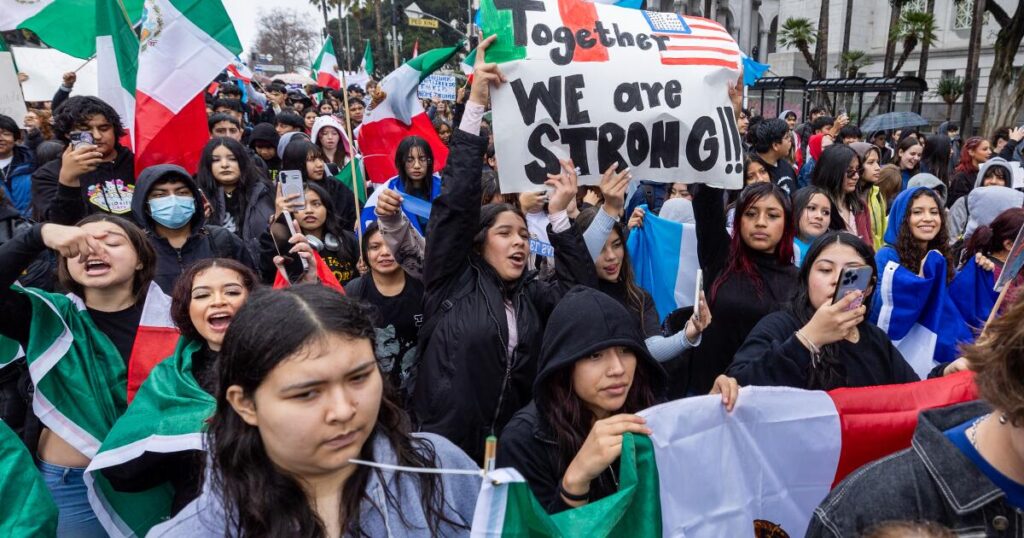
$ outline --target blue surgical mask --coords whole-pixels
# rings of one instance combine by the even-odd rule
[[[181,196],[172,195],[164,197],[155,198],[148,201],[151,215],[155,222],[169,229],[179,229],[186,225],[192,218],[195,212],[195,199],[190,196]]]

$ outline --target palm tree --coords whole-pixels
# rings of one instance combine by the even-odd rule
[[[841,73],[845,73],[847,69],[844,59],[850,51],[850,35],[852,23],[853,0],[847,0],[844,16],[844,26],[843,43],[840,56],[841,62],[838,68]]]
[[[830,0],[820,0],[820,6],[818,22],[818,32],[817,43],[815,51],[815,58],[821,78],[825,78],[828,70],[827,62],[830,9]]]
[[[945,77],[940,79],[934,91],[935,95],[940,96],[947,105],[946,121],[950,120],[953,106],[956,102],[964,93],[964,80],[959,77]]]
[[[853,50],[842,54],[840,64],[835,67],[841,70],[841,76],[848,78],[856,78],[860,70],[867,66],[872,64],[873,62],[865,51],[857,50]]]
[[[931,42],[922,42],[918,70],[918,78],[925,79],[927,74],[927,69],[929,58],[930,46]],[[913,108],[915,112],[920,113],[922,104],[922,94],[919,92],[915,94]],[[927,0],[926,13],[931,14],[934,18],[935,6],[935,0]]]
[[[806,18],[788,18],[778,30],[777,42],[781,46],[795,48],[801,53],[812,72],[815,79],[822,78],[819,66],[810,52],[810,46],[815,44],[817,37],[816,29],[812,21]]]
[[[902,41],[903,49],[900,56],[892,70],[893,75],[898,74],[912,52],[919,44],[929,46],[937,40],[936,33],[937,27],[933,14],[917,11],[910,11],[902,14],[899,24],[890,33],[890,41]]]

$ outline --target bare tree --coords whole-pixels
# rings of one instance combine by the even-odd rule
[[[314,51],[319,45],[319,32],[295,10],[276,8],[268,12],[259,14],[256,49],[262,54],[272,54],[274,64],[282,65],[287,72],[293,72],[297,67],[310,65]]]

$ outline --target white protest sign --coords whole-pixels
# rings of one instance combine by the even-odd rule
[[[63,73],[77,70],[77,79],[72,95],[97,95],[98,87],[97,62],[93,60],[88,62],[68,55],[54,49],[27,47],[12,47],[19,69],[30,77],[21,85],[26,101],[50,101],[62,83]]]
[[[444,75],[432,74],[427,77],[419,84],[417,94],[420,99],[429,99],[436,97],[442,100],[454,101],[456,97],[456,88],[457,84],[455,75]]]
[[[1024,188],[1024,168],[1020,162],[1010,162],[1010,167],[1013,175],[1012,182],[1012,188],[1016,189],[1020,189]]]
[[[11,53],[6,51],[0,53],[0,114],[10,117],[21,127],[24,123],[24,118],[27,111]]]
[[[630,167],[634,177],[663,182],[705,183],[724,188],[742,188],[742,145],[727,91],[740,74],[741,56],[735,41],[719,23],[699,18],[622,8],[578,0],[484,0],[481,6],[485,35],[498,33],[498,40],[488,51],[488,61],[498,62],[508,82],[492,92],[496,154],[502,193],[536,190],[559,166],[553,147],[562,147],[580,170],[580,184],[598,184],[602,172],[613,163]]]

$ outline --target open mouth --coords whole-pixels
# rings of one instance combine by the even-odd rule
[[[88,276],[98,276],[107,273],[111,268],[109,264],[101,260],[88,260],[85,264],[85,271]]]
[[[222,312],[224,313],[216,313],[211,315],[207,318],[207,322],[211,329],[215,331],[221,332],[226,330],[230,324],[233,317],[230,313]]]
[[[512,262],[514,266],[519,267],[525,264],[526,258],[526,253],[519,252],[509,256],[508,259]]]

